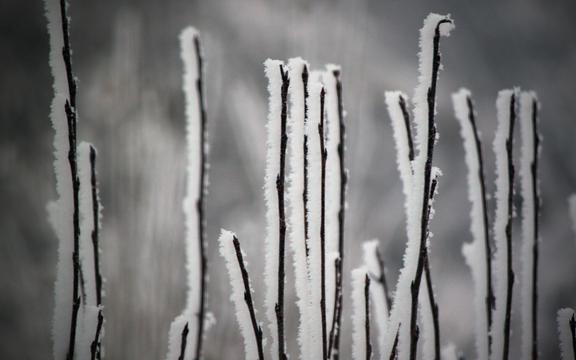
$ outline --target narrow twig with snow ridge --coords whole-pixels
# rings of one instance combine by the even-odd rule
[[[355,360],[369,360],[372,356],[372,348],[370,340],[370,295],[370,278],[368,272],[364,266],[353,270],[351,274],[352,284],[352,324],[353,328],[352,335],[352,358]]]

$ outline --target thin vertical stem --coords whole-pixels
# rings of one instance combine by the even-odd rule
[[[326,304],[326,256],[325,221],[326,189],[326,167],[327,153],[325,145],[324,123],[325,119],[324,113],[325,95],[325,91],[323,88],[320,93],[320,122],[318,126],[318,130],[320,142],[321,164],[321,219],[320,223],[321,269],[321,299],[320,303],[321,311],[322,333],[322,347],[323,359],[327,359],[328,349],[327,351],[328,342],[327,337]]]
[[[370,360],[372,352],[372,347],[370,339],[370,303],[369,299],[370,283],[370,277],[366,273],[364,284],[364,294],[365,316],[365,332],[366,360]]]
[[[538,270],[539,248],[538,240],[539,228],[539,221],[540,199],[538,191],[538,157],[540,142],[537,130],[538,106],[537,100],[533,99],[532,104],[532,131],[534,150],[533,148],[534,156],[533,162],[531,165],[532,189],[534,212],[534,241],[532,250],[533,254],[532,281],[532,305],[531,309],[532,315],[532,359],[537,359],[538,357],[538,302]]]

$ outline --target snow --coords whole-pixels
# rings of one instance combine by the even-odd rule
[[[379,353],[380,355],[385,345],[386,328],[388,320],[388,311],[389,311],[384,289],[383,284],[378,281],[382,275],[378,258],[378,240],[372,240],[363,243],[363,259],[366,269],[372,280],[370,287],[370,292],[371,302],[374,312],[372,316],[372,322],[376,324],[378,331],[378,345]]]
[[[225,262],[230,281],[231,291],[232,292],[230,298],[233,303],[238,324],[244,341],[245,359],[258,359],[258,355],[257,346],[252,325],[249,311],[245,301],[245,291],[241,269],[237,257],[233,242],[236,235],[230,231],[222,230],[218,240],[219,244],[219,251]],[[244,253],[242,252],[244,260],[245,259]],[[247,262],[243,261],[247,267]],[[251,293],[254,291],[250,288]]]
[[[305,206],[303,197],[304,187],[304,134],[306,105],[304,82],[301,77],[309,65],[300,58],[289,59],[288,67],[290,80],[289,93],[291,102],[290,117],[288,124],[289,137],[290,169],[288,192],[288,205],[290,212],[288,219],[289,241],[293,253],[294,277],[296,294],[298,298],[297,303],[300,315],[300,321],[298,331],[298,343],[300,350],[300,358],[304,359],[309,350],[307,333],[310,326],[309,320],[310,304],[309,296],[308,268],[305,239],[305,216],[304,212]]]
[[[428,112],[427,93],[433,81],[432,77],[433,43],[436,27],[440,27],[439,31],[441,36],[447,36],[454,27],[449,16],[444,16],[436,14],[431,14],[424,20],[424,24],[420,32],[419,75],[418,85],[415,90],[414,103],[414,120],[416,127],[416,137],[415,145],[418,150],[418,154],[413,164],[414,174],[410,199],[407,214],[408,241],[404,257],[404,265],[400,273],[396,289],[396,293],[391,313],[387,331],[391,332],[398,328],[399,323],[409,324],[411,299],[410,286],[415,274],[419,253],[420,234],[421,230],[420,223],[420,216],[423,206],[423,197],[425,169],[428,156],[427,144],[428,134]],[[409,358],[410,334],[410,326],[401,326],[398,347],[399,360]],[[391,333],[386,335],[386,347],[383,353],[387,356],[391,352],[395,336]],[[441,21],[450,21],[442,24],[438,25]]]
[[[281,111],[282,103],[281,95],[282,79],[281,68],[285,65],[281,61],[267,59],[265,63],[265,72],[268,79],[269,107],[267,130],[267,141],[266,162],[264,191],[266,208],[265,267],[265,306],[271,338],[271,354],[277,354],[278,343],[277,332],[277,324],[275,310],[278,296],[279,238],[279,222],[278,195],[276,187],[276,180],[280,170]]]
[[[475,342],[478,359],[488,359],[488,336],[489,330],[486,315],[486,300],[488,293],[486,273],[486,248],[484,243],[487,229],[484,225],[485,212],[480,173],[480,161],[481,155],[477,150],[474,129],[470,120],[468,101],[471,97],[470,91],[466,89],[461,89],[456,93],[452,95],[455,115],[460,124],[460,131],[463,141],[465,153],[465,160],[468,171],[468,198],[471,203],[471,213],[470,211],[472,242],[463,244],[462,251],[467,264],[471,270],[474,286]]]
[[[202,151],[208,148],[202,149],[202,143],[203,129],[201,123],[201,100],[196,83],[200,77],[198,59],[195,42],[199,35],[198,31],[192,27],[186,27],[180,35],[181,55],[184,64],[183,87],[185,99],[187,154],[187,172],[186,197],[183,203],[183,208],[185,216],[186,236],[187,281],[188,285],[186,306],[182,314],[177,317],[171,324],[169,335],[169,348],[167,358],[169,360],[176,359],[180,356],[182,332],[187,324],[189,332],[186,338],[186,350],[184,359],[189,360],[194,358],[197,345],[198,319],[196,314],[200,312],[201,296],[201,257],[200,248],[201,234],[199,233],[200,217],[196,204],[205,190],[200,188],[202,169]]]
[[[538,184],[533,182],[532,167],[538,155],[535,151],[534,135],[539,136],[533,122],[533,105],[537,100],[536,94],[532,92],[522,92],[520,96],[520,121],[522,145],[520,167],[522,203],[522,239],[521,258],[522,270],[520,282],[521,286],[521,295],[522,341],[522,357],[526,359],[531,357],[533,340],[532,335],[532,325],[533,321],[532,310],[534,300],[532,294],[534,286],[532,274],[535,263],[533,248],[537,243],[539,234],[536,233],[536,224],[534,220],[537,201],[534,197],[534,189],[538,190]]]
[[[506,228],[511,220],[509,216],[513,211],[508,205],[509,187],[509,173],[506,144],[513,139],[508,139],[510,127],[510,104],[514,95],[515,99],[517,90],[503,90],[498,93],[497,104],[497,111],[498,125],[493,146],[496,157],[496,211],[494,223],[495,254],[494,259],[494,292],[496,300],[492,331],[493,345],[491,354],[493,359],[502,359],[504,350],[505,322],[509,275],[507,265],[508,259],[511,255],[507,246]]]
[[[366,337],[367,335],[365,330],[366,314],[366,306],[364,289],[366,279],[368,275],[367,270],[363,267],[352,270],[351,274],[352,288],[351,292],[352,300],[352,359],[357,360],[363,360],[367,359]]]
[[[576,360],[576,354],[574,354],[572,341],[572,335],[570,327],[570,322],[574,317],[574,310],[570,308],[563,308],[558,311],[557,316],[557,320],[560,350],[562,360]]]

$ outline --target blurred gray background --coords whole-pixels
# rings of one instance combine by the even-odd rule
[[[461,254],[462,242],[471,241],[463,150],[449,95],[464,85],[475,94],[483,137],[489,190],[493,192],[494,172],[492,146],[495,118],[494,100],[499,89],[517,85],[538,91],[542,104],[541,128],[544,138],[541,162],[542,214],[540,337],[543,358],[558,358],[555,318],[558,307],[576,306],[576,242],[570,228],[566,197],[576,191],[575,122],[576,36],[576,2],[567,0],[470,1],[466,0],[293,1],[73,0],[70,8],[75,69],[79,79],[80,138],[94,143],[99,151],[99,172],[104,213],[102,242],[106,295],[105,351],[108,359],[161,359],[166,355],[169,323],[183,308],[185,289],[182,199],[184,194],[185,162],[184,124],[178,34],[184,26],[193,25],[201,30],[206,59],[206,82],[211,149],[210,190],[207,205],[210,278],[209,307],[217,321],[207,334],[205,359],[238,359],[241,342],[229,299],[229,287],[215,241],[221,226],[237,232],[249,257],[258,307],[262,304],[263,183],[266,104],[266,86],[262,62],[267,58],[304,57],[317,69],[328,63],[342,64],[347,128],[347,162],[351,176],[346,233],[346,271],[360,263],[361,241],[377,237],[384,252],[390,284],[395,284],[404,248],[403,196],[396,168],[392,131],[383,100],[384,90],[400,89],[411,95],[417,79],[418,30],[428,12],[451,13],[457,28],[442,44],[444,68],[439,82],[439,139],[435,161],[443,171],[432,229],[432,269],[439,302],[443,343],[454,342],[470,359],[473,354],[472,279]],[[53,134],[48,117],[52,91],[43,3],[39,1],[1,0],[0,5],[0,307],[0,359],[39,359],[52,357],[50,336],[57,241],[47,222],[45,204],[55,198],[52,147]],[[344,313],[343,358],[350,357],[349,313]],[[518,358],[518,310],[514,311],[513,358]],[[289,287],[288,311],[295,311],[293,288]],[[294,334],[296,316],[289,316],[289,333]],[[515,227],[514,247],[519,250],[519,228]],[[345,307],[351,303],[346,292]]]

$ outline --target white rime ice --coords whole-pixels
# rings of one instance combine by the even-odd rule
[[[574,319],[575,314],[573,309],[569,308],[563,308],[558,311],[557,316],[557,321],[561,359],[564,360],[576,360],[576,354],[574,353],[572,341],[571,323]]]
[[[308,240],[309,250],[310,294],[311,309],[310,320],[311,327],[308,334],[310,342],[309,358],[314,359],[322,358],[322,332],[321,309],[320,305],[322,292],[321,285],[321,240],[320,236],[321,218],[321,162],[320,139],[318,128],[321,117],[321,105],[320,100],[323,89],[322,85],[318,80],[318,74],[312,73],[310,81],[309,114],[305,130],[308,137],[308,201],[307,205],[309,225],[309,236]]]
[[[572,223],[572,227],[574,232],[575,240],[576,238],[576,194],[573,194],[568,198],[570,215]]]
[[[266,209],[265,267],[265,310],[272,341],[270,352],[274,357],[278,352],[277,322],[275,311],[278,296],[279,238],[279,220],[278,195],[276,187],[276,181],[280,171],[281,117],[282,100],[281,95],[282,79],[281,68],[285,65],[281,61],[267,59],[265,63],[265,72],[268,79],[269,107],[267,130],[267,144],[265,178],[264,190]]]
[[[493,146],[496,157],[496,211],[494,223],[495,252],[494,259],[494,290],[496,300],[492,332],[493,341],[491,359],[502,359],[504,350],[505,323],[509,276],[507,264],[508,260],[511,255],[507,246],[506,228],[511,220],[509,216],[509,206],[508,202],[509,190],[509,166],[507,156],[507,142],[513,140],[508,137],[511,124],[510,119],[511,115],[510,108],[512,97],[516,97],[516,90],[503,90],[498,93],[497,104],[497,111],[498,125]]]
[[[65,358],[67,351],[73,303],[73,277],[74,271],[72,257],[74,244],[73,233],[73,198],[71,172],[67,157],[69,149],[67,120],[64,109],[69,92],[62,52],[64,43],[61,26],[62,22],[59,4],[59,0],[44,0],[50,44],[50,53],[49,60],[53,81],[54,96],[51,106],[50,120],[55,133],[53,145],[54,149],[54,164],[57,199],[48,204],[49,219],[53,229],[59,241],[58,248],[58,261],[55,288],[55,301],[52,333],[53,343],[53,355],[56,360]]]
[[[307,91],[302,77],[309,65],[298,57],[290,60],[288,64],[290,81],[289,88],[289,93],[291,101],[291,114],[288,125],[289,134],[290,172],[288,191],[288,201],[290,212],[288,219],[289,240],[293,255],[295,290],[298,298],[297,303],[300,314],[300,321],[298,331],[298,342],[300,350],[300,358],[304,360],[309,351],[309,339],[307,335],[310,325],[310,309],[308,271],[305,237],[305,205],[303,196],[304,188],[304,133],[306,112],[305,95]]]
[[[383,275],[381,269],[378,257],[378,240],[373,240],[363,243],[363,251],[364,265],[372,280],[370,287],[370,291],[371,303],[374,310],[372,318],[378,329],[378,346],[380,355],[385,345],[386,327],[388,319],[389,304],[387,302],[384,286],[380,281]]]
[[[532,345],[533,341],[532,330],[533,318],[532,310],[534,299],[532,295],[534,287],[533,272],[535,261],[533,250],[539,240],[535,219],[536,209],[539,200],[534,197],[534,193],[538,194],[538,184],[533,181],[532,168],[536,161],[539,154],[535,150],[538,145],[534,140],[539,135],[533,123],[533,105],[538,106],[536,94],[532,92],[522,92],[520,98],[520,121],[522,145],[521,150],[521,164],[520,168],[522,203],[522,251],[521,261],[522,265],[521,290],[522,344],[522,359],[532,359]]]
[[[468,197],[471,203],[471,230],[473,242],[463,244],[462,251],[467,264],[471,269],[474,285],[475,298],[474,303],[476,348],[478,359],[484,360],[488,359],[488,334],[489,330],[486,315],[486,301],[488,293],[487,280],[486,248],[484,243],[487,229],[484,225],[485,212],[483,201],[479,160],[480,156],[476,144],[474,130],[469,117],[468,99],[472,98],[468,89],[462,89],[452,95],[455,115],[460,124],[460,132],[464,143],[465,159],[468,170]]]
[[[83,284],[81,307],[78,316],[79,317],[77,331],[78,347],[77,345],[75,355],[77,359],[91,359],[91,344],[96,338],[96,334],[98,326],[98,315],[102,308],[101,304],[99,304],[97,292],[97,278],[95,263],[95,252],[99,252],[99,248],[95,248],[92,239],[93,231],[100,227],[100,210],[96,215],[97,222],[94,221],[94,207],[91,180],[92,180],[91,151],[95,151],[90,143],[82,142],[78,148],[78,164],[80,184],[79,197],[80,219],[80,234],[79,245]],[[98,196],[97,194],[98,209],[100,209]],[[102,329],[99,338],[102,338]]]
[[[367,321],[366,316],[366,306],[364,289],[366,277],[368,274],[366,268],[362,267],[353,270],[351,273],[352,288],[351,292],[352,298],[352,359],[357,360],[363,360],[367,359],[366,337],[365,322]]]
[[[326,254],[328,254],[339,251],[339,216],[341,200],[340,192],[343,185],[343,179],[341,178],[342,170],[340,166],[340,158],[338,148],[345,145],[340,143],[341,125],[339,115],[339,102],[337,90],[337,79],[334,72],[340,73],[340,67],[335,65],[327,65],[323,77],[326,92],[325,101],[327,131],[326,152],[327,150],[326,171],[326,232],[325,236],[326,240]],[[334,300],[336,291],[335,284],[335,267],[333,262],[327,260],[326,265],[326,312],[327,324],[330,325],[333,318],[334,310]]]
[[[563,308],[558,311],[557,316],[557,321],[561,359],[564,360],[576,360],[576,355],[573,349],[573,343],[571,328],[571,321],[574,321],[575,314],[573,309],[569,308]]]
[[[178,359],[180,355],[182,335],[185,326],[188,325],[188,334],[186,338],[186,349],[183,360],[189,360],[194,358],[197,345],[198,319],[202,295],[201,286],[202,280],[200,243],[201,237],[199,230],[200,215],[197,206],[197,202],[200,198],[204,189],[200,189],[202,169],[202,152],[206,153],[208,149],[202,149],[202,138],[201,111],[202,105],[197,83],[201,75],[198,71],[199,67],[198,58],[195,42],[199,34],[195,28],[187,27],[180,33],[181,57],[184,65],[183,86],[185,101],[187,153],[188,160],[187,171],[186,197],[183,203],[183,208],[185,216],[186,236],[185,240],[187,267],[187,297],[185,310],[175,318],[170,327],[169,337],[168,360]]]
[[[408,240],[404,258],[404,266],[401,271],[398,279],[394,301],[387,330],[386,345],[383,354],[388,357],[391,352],[395,337],[395,333],[401,323],[398,347],[399,359],[408,359],[410,351],[410,341],[411,283],[415,276],[419,253],[421,231],[420,220],[423,204],[424,181],[426,162],[428,155],[427,143],[429,126],[428,121],[428,111],[427,94],[432,82],[433,41],[436,28],[441,20],[449,20],[449,16],[430,14],[425,20],[420,33],[419,74],[419,83],[415,91],[414,104],[414,119],[416,126],[416,137],[415,145],[418,150],[418,154],[413,164],[414,174],[408,209]],[[451,22],[441,24],[439,30],[441,36],[448,36],[454,26]]]
[[[224,258],[231,285],[231,294],[230,298],[234,305],[237,320],[244,341],[245,359],[258,359],[258,349],[254,334],[249,310],[245,301],[245,291],[241,269],[237,257],[233,241],[236,234],[222,229],[219,239],[219,250],[222,257]],[[250,292],[253,292],[250,287]]]

